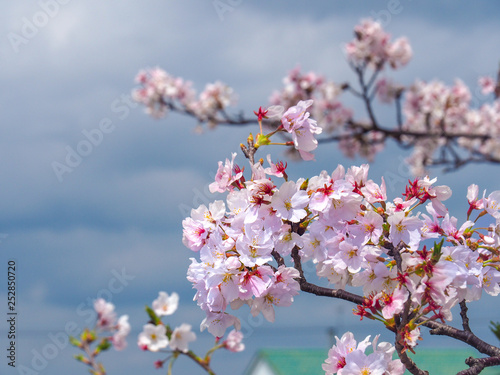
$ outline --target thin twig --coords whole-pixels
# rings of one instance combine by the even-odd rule
[[[469,325],[469,319],[467,315],[468,308],[467,308],[465,300],[462,300],[460,303],[461,312],[460,313],[462,320],[462,324],[464,331],[471,332],[472,332]]]
[[[395,346],[398,355],[406,369],[411,373],[415,375],[428,375],[430,374],[426,371],[419,369],[418,367],[412,359],[408,356],[406,351],[404,349],[403,345],[397,340],[396,339]],[[399,337],[399,332],[398,335]]]
[[[500,356],[500,348],[487,343],[480,339],[471,332],[464,331],[445,324],[434,321],[426,320],[423,318],[417,319],[417,324],[421,324],[431,329],[430,332],[431,335],[441,335],[450,337],[466,343],[470,346],[475,348],[480,352],[489,356]]]
[[[192,359],[200,366],[210,375],[216,375],[214,371],[211,368],[208,363],[200,358],[191,351],[186,352],[178,351],[179,354],[182,354],[187,356]]]
[[[500,355],[495,357],[483,358],[476,358],[470,357],[465,360],[465,363],[471,367],[458,373],[456,375],[476,375],[480,373],[484,368],[489,367],[496,366],[500,365]]]

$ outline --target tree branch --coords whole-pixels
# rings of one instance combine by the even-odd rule
[[[395,343],[395,347],[398,355],[401,360],[401,361],[408,371],[414,375],[428,375],[430,374],[426,371],[419,369],[413,360],[409,357],[404,349],[403,345],[398,341],[399,332]]]
[[[480,352],[489,356],[500,356],[500,348],[494,346],[487,343],[480,339],[471,332],[459,330],[446,324],[428,320],[423,319],[425,318],[421,318],[417,320],[417,324],[421,324],[431,329],[430,332],[431,335],[441,335],[450,337],[458,340],[468,344],[476,349]]]
[[[476,358],[470,357],[465,360],[465,363],[471,367],[458,373],[456,375],[476,375],[480,373],[483,369],[487,367],[496,366],[500,365],[500,355],[495,357],[483,358]]]
[[[465,300],[462,300],[460,303],[461,312],[460,313],[462,320],[462,324],[464,331],[471,332],[472,332],[469,325],[469,319],[467,315],[468,308],[467,308]]]

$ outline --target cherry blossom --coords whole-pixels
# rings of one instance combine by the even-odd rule
[[[481,87],[481,91],[483,95],[486,95],[494,92],[495,90],[496,84],[495,80],[491,77],[487,76],[483,77],[480,77],[478,81],[478,82]]]
[[[317,148],[318,143],[315,137],[315,134],[320,134],[322,130],[317,124],[315,120],[310,119],[310,113],[306,111],[312,104],[314,100],[309,100],[307,101],[299,101],[297,105],[289,108],[282,116],[281,121],[283,128],[290,133],[291,132],[294,145],[304,160],[312,160],[315,156],[310,152]]]
[[[307,214],[304,208],[309,203],[309,198],[306,191],[302,190],[299,190],[300,186],[296,186],[294,181],[288,181],[281,185],[278,193],[274,194],[271,200],[271,207],[277,211],[277,216],[284,220],[287,220],[293,222],[298,222],[306,216]]]
[[[180,326],[175,328],[172,333],[171,338],[169,342],[169,345],[172,350],[178,350],[185,353],[188,351],[188,346],[189,342],[196,340],[196,336],[194,332],[191,331],[191,325],[184,323]]]
[[[138,346],[144,350],[148,350],[154,352],[167,347],[169,343],[169,339],[166,335],[166,329],[162,324],[156,325],[148,323],[149,324],[144,325],[143,330],[138,337]]]
[[[102,297],[94,301],[94,308],[98,315],[97,322],[97,327],[104,330],[112,328],[116,323],[116,314],[114,311],[115,307],[111,302],[106,302]]]
[[[369,340],[370,336],[358,344],[351,332],[347,332],[340,339],[336,336],[336,344],[329,350],[328,357],[322,367],[326,375],[331,375],[335,374],[344,375],[374,374],[383,375],[402,375],[405,369],[400,360],[392,360],[392,355],[394,348],[390,343],[378,343],[378,335],[373,342],[373,353],[367,355],[364,351],[372,344]]]
[[[421,235],[420,229],[421,229],[423,225],[420,219],[414,216],[406,216],[405,212],[395,212],[394,214],[388,217],[387,221],[390,226],[390,233],[389,238],[393,245],[398,246],[401,240],[407,245],[411,247],[417,247],[420,241]]]
[[[370,19],[366,19],[354,28],[355,39],[349,43],[345,47],[348,58],[356,65],[366,64],[370,65],[373,69],[383,69],[385,62],[389,62],[390,65],[394,70],[407,64],[411,58],[412,52],[409,42],[406,38],[400,38],[391,43],[390,39],[390,35],[383,30],[381,24]]]
[[[203,228],[203,241],[184,241],[189,248],[200,251],[201,264],[193,259],[187,275],[197,292],[195,299],[208,316],[201,325],[215,335],[222,336],[227,328],[239,321],[228,311],[230,305],[234,310],[248,304],[253,315],[261,313],[270,321],[274,320],[276,306],[289,306],[299,289],[296,279],[301,275],[281,264],[275,271],[269,265],[274,259],[273,251],[282,256],[290,256],[295,248],[302,262],[312,261],[317,264],[317,274],[340,288],[350,285],[363,287],[363,292],[372,302],[359,310],[367,309],[388,321],[401,312],[406,301],[411,298],[414,308],[437,312],[436,316],[451,319],[450,309],[462,298],[476,298],[484,290],[494,296],[497,273],[483,268],[477,256],[470,256],[470,232],[475,222],[467,221],[458,227],[457,219],[449,215],[443,202],[452,194],[448,186],[436,186],[436,179],[425,177],[409,182],[402,197],[387,202],[384,180],[380,186],[368,178],[369,165],[348,167],[337,167],[331,176],[324,172],[307,180],[287,181],[279,185],[268,179],[259,171],[252,172],[252,178],[240,186],[240,190],[227,192],[227,212],[223,201],[216,201],[207,207],[203,205],[192,211],[192,216],[184,221],[185,238],[189,238],[190,228]],[[426,249],[425,240],[442,237],[451,244],[440,249],[440,258],[434,259],[433,252]],[[496,197],[496,191],[485,198],[486,213],[496,218]],[[401,251],[400,274],[391,265],[392,251]],[[303,115],[295,108],[289,115],[288,126],[292,129]],[[469,206],[477,203],[477,188],[471,187],[467,195]],[[476,240],[493,242],[497,235],[490,231]],[[425,202],[428,216],[414,210]],[[294,224],[301,224],[302,229],[299,235]],[[492,253],[486,252],[482,259],[490,258]],[[386,246],[390,241],[392,248]]]
[[[240,179],[242,175],[242,171],[238,171],[233,175],[234,168],[239,169],[237,166],[233,166],[235,158],[237,154],[233,152],[231,161],[227,158],[224,165],[220,161],[217,172],[215,182],[210,184],[209,188],[212,193],[217,191],[222,193],[228,190],[232,190],[231,184]]]
[[[130,332],[131,327],[128,321],[128,315],[123,315],[118,319],[117,326],[117,330],[113,336],[112,339],[113,344],[116,350],[121,350],[125,349],[127,345],[126,338]]]
[[[233,329],[229,333],[226,339],[223,344],[225,348],[232,352],[239,352],[244,350],[246,346],[242,343],[243,335],[240,331],[237,331]]]
[[[157,299],[152,302],[152,307],[157,316],[161,316],[172,315],[176,311],[178,306],[179,298],[178,294],[174,292],[169,296],[166,292],[160,291]]]

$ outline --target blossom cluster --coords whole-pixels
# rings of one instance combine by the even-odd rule
[[[185,353],[189,352],[189,343],[196,340],[196,334],[191,331],[191,325],[184,323],[172,330],[168,324],[164,324],[161,320],[162,317],[174,314],[178,308],[179,298],[178,294],[174,292],[170,295],[164,291],[160,291],[157,299],[152,302],[152,308],[147,308],[151,321],[144,326],[142,331],[138,337],[138,346],[143,350],[147,350],[152,352],[156,352],[169,347],[170,350]],[[224,348],[233,352],[238,352],[244,350],[244,345],[242,342],[243,336],[241,332],[232,330],[224,341],[213,349]]]
[[[435,151],[447,141],[445,137],[439,137],[442,133],[453,134],[463,134],[458,139],[458,144],[472,153],[477,152],[497,159],[500,158],[500,144],[498,140],[500,135],[500,101],[496,100],[492,103],[486,103],[478,108],[471,108],[471,94],[469,88],[460,80],[456,80],[453,86],[447,86],[442,82],[435,80],[428,82],[418,80],[407,90],[403,110],[405,117],[403,129],[408,131],[426,133],[433,135],[420,140],[408,135],[407,140],[415,144],[414,152],[409,161],[414,169],[414,173],[418,174],[423,172],[427,160],[431,159]],[[481,83],[485,94],[491,93],[495,87],[491,78],[487,79],[483,78]]]
[[[332,132],[337,130],[343,126],[352,118],[353,114],[352,110],[344,106],[339,99],[344,89],[342,86],[331,81],[327,81],[325,77],[318,75],[314,72],[302,73],[299,67],[295,67],[283,80],[283,88],[279,91],[275,91],[270,98],[270,104],[282,106],[287,109],[300,101],[314,100],[314,104],[311,108],[311,112],[313,117],[318,120],[319,126],[326,132]]]
[[[313,100],[308,100],[306,101],[299,101],[296,105],[289,107],[282,115],[281,112],[282,107],[271,107],[266,113],[273,111],[275,116],[279,115],[281,124],[279,128],[291,134],[294,146],[303,160],[313,160],[314,158],[312,151],[317,148],[318,142],[315,136],[317,134],[321,134],[322,130],[317,124],[317,122],[310,117],[310,113],[306,110],[313,104]]]
[[[174,109],[187,112],[195,116],[202,122],[213,122],[217,113],[224,110],[230,105],[234,104],[236,99],[232,88],[218,81],[214,83],[207,84],[203,92],[198,95],[192,87],[192,82],[183,80],[182,78],[173,76],[162,69],[157,67],[151,69],[140,71],[136,77],[136,82],[142,86],[133,91],[133,97],[135,101],[143,104],[146,108],[147,113],[157,118],[164,117],[169,109]]]
[[[348,285],[363,288],[364,302],[354,311],[358,316],[382,320],[389,326],[394,326],[394,316],[403,312],[406,305],[416,316],[434,320],[452,320],[451,308],[462,300],[471,301],[478,300],[484,292],[496,296],[500,291],[499,253],[500,249],[500,190],[480,198],[477,186],[471,185],[468,190],[468,218],[476,211],[479,217],[488,216],[494,219],[489,226],[477,228],[471,219],[459,226],[457,219],[449,214],[444,202],[452,195],[448,186],[435,186],[436,179],[418,178],[408,184],[402,196],[388,201],[384,179],[378,184],[368,178],[369,165],[354,166],[346,170],[341,164],[330,174],[325,171],[308,179],[288,180],[279,185],[270,178],[287,175],[282,164],[270,162],[269,169],[258,163],[252,166],[252,179],[246,180],[241,169],[234,163],[234,159],[219,164],[218,180],[211,185],[211,191],[228,192],[226,202],[219,200],[192,210],[191,216],[183,221],[183,242],[191,251],[199,252],[201,261],[191,258],[188,279],[197,291],[195,298],[207,316],[201,325],[217,336],[222,335],[227,327],[238,324],[237,318],[227,312],[228,305],[235,309],[247,303],[255,316],[260,312],[270,321],[274,320],[274,306],[289,306],[300,288],[296,280],[300,272],[281,263],[277,269],[269,265],[273,260],[292,255],[293,261],[314,262],[318,276],[326,279],[337,288],[343,289]],[[403,345],[408,348],[415,346],[420,335],[419,323],[415,317],[404,328]],[[416,212],[423,207],[426,213]]]
[[[214,347],[208,350],[206,354],[203,358],[196,355],[189,348],[189,343],[196,340],[196,335],[191,329],[191,325],[184,323],[173,329],[167,324],[162,321],[162,318],[174,314],[178,308],[179,298],[178,294],[174,292],[170,295],[164,291],[160,291],[157,299],[154,300],[151,308],[147,306],[146,310],[151,320],[143,326],[143,331],[139,334],[137,343],[140,348],[145,351],[158,352],[165,352],[170,354],[166,358],[155,361],[155,368],[161,368],[167,362],[169,362],[169,373],[171,373],[171,368],[176,358],[181,354],[186,355],[205,369],[208,373],[212,373],[209,367],[212,353],[219,349],[225,349],[232,352],[239,352],[244,350],[245,346],[242,342],[243,335],[240,331],[233,330],[228,334],[226,340],[221,342],[220,337],[217,338]]]
[[[106,372],[102,363],[97,362],[97,357],[103,352],[113,346],[118,351],[125,349],[127,345],[126,338],[130,332],[131,328],[128,319],[128,315],[123,315],[118,318],[113,304],[104,300],[103,298],[94,300],[94,309],[96,313],[96,323],[93,329],[84,328],[78,338],[70,335],[69,342],[84,353],[75,355],[74,358],[90,368],[90,373],[98,375],[105,374]]]
[[[128,315],[121,315],[118,319],[115,310],[114,312],[115,307],[112,303],[108,302],[101,298],[94,301],[94,308],[97,314],[96,328],[100,331],[105,332],[111,332],[114,334],[109,338],[116,350],[121,350],[125,349],[127,345],[126,338],[130,332],[131,327],[128,321]]]
[[[392,359],[395,349],[390,343],[384,342],[378,343],[379,335],[370,343],[370,336],[366,337],[362,342],[357,343],[352,333],[347,331],[340,339],[336,336],[336,344],[329,350],[328,357],[322,367],[326,375],[331,375],[335,374],[342,375],[372,374],[389,375],[401,375],[405,372],[405,368],[399,359],[394,360]],[[371,344],[373,351],[371,354],[366,354],[366,350]]]
[[[224,201],[215,201],[207,207],[203,205],[192,211],[191,216],[183,221],[183,242],[189,249],[200,253],[200,262],[193,258],[188,271],[188,280],[192,282],[197,292],[195,297],[199,305],[207,314],[201,325],[202,329],[206,328],[215,336],[222,336],[227,328],[233,325],[239,329],[239,319],[225,311],[230,304],[234,310],[247,303],[251,308],[251,313],[255,316],[262,312],[267,320],[274,321],[274,306],[290,306],[294,295],[298,294],[299,285],[295,279],[300,275],[296,269],[282,266],[276,269],[267,264],[274,258],[271,257],[276,243],[283,239],[283,252],[290,251],[290,246],[285,237],[289,232],[284,225],[281,214],[277,214],[271,206],[277,207],[290,220],[298,221],[307,215],[302,208],[305,204],[305,193],[296,195],[298,189],[293,182],[283,189],[281,194],[274,194],[275,187],[270,180],[265,178],[265,170],[261,167],[256,167],[253,181],[244,181],[243,175],[236,181],[234,175],[227,175],[210,187],[214,191],[232,190],[227,199],[227,213]],[[223,168],[228,171],[233,170],[232,161],[226,161],[225,165],[220,164],[218,176]],[[238,191],[228,184],[239,184],[243,188]],[[289,211],[285,208],[289,203],[295,206]],[[293,203],[288,202],[294,194]]]
[[[404,37],[399,38],[392,42],[389,34],[384,31],[380,23],[370,19],[366,19],[354,28],[355,39],[348,43],[345,48],[349,61],[356,66],[369,66],[376,70],[382,70],[387,62],[393,69],[400,68],[408,63],[412,56],[412,50],[408,40]]]
[[[178,294],[174,292],[169,296],[166,292],[160,291],[157,299],[152,302],[152,310],[154,313],[152,323],[148,323],[144,325],[143,330],[138,337],[138,345],[141,349],[155,352],[160,350],[169,346],[171,350],[178,350],[185,353],[188,351],[188,344],[196,339],[195,333],[191,331],[191,326],[185,323],[171,331],[169,327],[164,325],[160,320],[160,317],[171,315],[177,310],[179,298]]]
[[[379,76],[386,66],[396,70],[404,66],[411,60],[412,48],[404,36],[393,40],[380,23],[370,19],[365,19],[354,27],[354,39],[345,45],[348,62],[358,79],[359,87],[346,83],[336,83],[313,71],[304,74],[297,66],[283,80],[283,88],[274,92],[270,98],[270,105],[290,108],[300,102],[314,101],[308,110],[317,122],[316,127],[326,135],[322,139],[338,142],[339,148],[347,157],[361,156],[370,161],[383,149],[387,139],[393,139],[401,145],[412,147],[413,152],[407,160],[414,175],[424,175],[429,165],[441,164],[458,166],[470,161],[500,161],[500,105],[498,100],[477,108],[472,108],[470,89],[459,79],[450,87],[436,80],[428,82],[417,80],[409,87]],[[145,105],[147,112],[156,117],[163,117],[169,109],[193,116],[201,122],[214,126],[218,123],[245,124],[253,121],[240,115],[232,116],[227,109],[236,102],[233,89],[220,82],[209,84],[201,94],[197,95],[189,81],[170,75],[158,67],[140,72],[135,79],[141,86],[132,93],[135,100]],[[383,103],[393,103],[397,98],[396,109],[397,128],[378,123],[372,101],[375,95]],[[354,112],[341,101],[341,95],[347,91],[364,102],[369,120],[355,117]],[[479,85],[483,95],[494,93],[496,99],[500,94],[500,85],[490,76],[479,78]],[[268,118],[272,128],[279,127],[279,119]],[[462,159],[457,149],[467,150],[469,156]],[[400,99],[404,100],[402,112],[400,106]]]

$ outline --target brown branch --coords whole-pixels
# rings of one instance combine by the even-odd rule
[[[101,364],[96,361],[96,358],[98,354],[97,352],[92,350],[90,346],[91,341],[89,340],[82,340],[81,345],[81,349],[86,353],[88,357],[87,358],[88,362],[86,362],[87,365],[93,369],[94,370],[89,370],[96,375],[106,375],[106,372]]]
[[[495,356],[500,356],[500,348],[496,347],[485,342],[476,336],[471,332],[463,331],[443,323],[432,321],[426,320],[421,318],[417,320],[417,324],[421,324],[431,329],[430,332],[431,335],[441,335],[450,337],[458,340],[468,344],[468,345],[473,347],[482,353],[492,357]]]
[[[407,355],[406,348],[403,344],[404,342],[403,332],[405,331],[408,318],[409,309],[412,301],[408,299],[405,304],[404,312],[402,314],[402,321],[399,315],[394,315],[394,321],[396,328],[395,348],[398,355],[401,361],[407,370],[411,373],[415,375],[429,375],[427,371],[421,370],[409,356]]]
[[[402,131],[403,123],[402,111],[401,106],[401,101],[403,90],[399,90],[397,94],[395,99],[396,109],[396,120],[399,132],[400,131]]]
[[[457,375],[476,375],[480,373],[484,368],[484,366],[481,362],[477,362],[473,364],[472,364],[469,369],[463,370],[457,373]],[[470,357],[465,361],[468,362],[466,361],[474,358]]]
[[[364,302],[365,298],[361,296],[348,292],[342,289],[333,289],[319,286],[308,282],[305,277],[303,272],[300,255],[298,254],[299,249],[296,245],[292,250],[292,257],[294,261],[294,266],[299,272],[300,277],[297,280],[299,283],[301,290],[307,293],[316,294],[314,295],[341,299],[360,305]]]
[[[197,363],[200,366],[210,375],[216,375],[214,371],[211,368],[208,362],[203,360],[191,351],[186,352],[178,351],[176,352],[187,356]]]
[[[485,342],[473,334],[472,332],[459,330],[446,324],[428,320],[424,318],[417,319],[417,324],[421,324],[429,328],[432,335],[443,335],[463,342],[476,349],[480,352],[489,356],[500,356],[500,348],[496,347]],[[320,296],[342,299],[354,303],[361,306],[365,300],[365,297],[354,294],[341,289],[334,289],[323,287],[307,282],[303,272],[301,260],[299,253],[299,249],[296,245],[292,250],[291,256],[294,262],[294,266],[299,272],[300,277],[297,280],[302,291]],[[397,247],[392,249],[399,249],[401,242]],[[395,252],[399,254],[399,251]]]
[[[404,242],[400,240],[400,242],[396,247],[391,243],[387,242],[384,246],[388,250],[387,254],[393,257],[396,262],[398,272],[402,273],[402,259],[400,251],[406,246]]]
[[[460,313],[462,320],[462,324],[464,331],[471,332],[472,332],[469,325],[469,319],[467,315],[468,308],[467,308],[465,300],[462,300],[460,303],[461,312]]]
[[[371,125],[361,124],[351,120],[348,124],[358,128],[364,128],[363,133],[374,131],[381,133],[386,137],[400,142],[402,137],[411,137],[419,139],[436,139],[442,138],[448,140],[453,140],[457,138],[464,138],[484,140],[492,139],[492,135],[486,134],[463,133],[461,132],[453,133],[445,132],[433,133],[409,130],[401,129],[391,129],[379,127],[374,127]],[[323,143],[336,141],[345,139],[352,136],[351,134],[345,134],[340,136],[335,136],[322,138],[318,141]]]
[[[395,343],[395,347],[398,355],[401,361],[407,370],[411,373],[415,375],[428,375],[430,374],[426,371],[419,369],[413,360],[409,357],[404,349],[403,345],[399,342],[398,337],[400,335],[398,332],[397,338]]]
[[[345,300],[359,305],[363,304],[365,297],[354,294],[342,289],[333,289],[319,286],[308,282],[302,277],[299,281],[300,286],[302,291],[320,296],[323,296]]]
[[[496,85],[494,91],[494,95],[495,99],[498,99],[500,96],[500,66],[497,73],[497,80]]]
[[[347,84],[343,85],[344,90],[352,93],[363,101],[371,123],[369,124],[357,122],[351,119],[345,123],[343,130],[347,132],[317,139],[319,143],[326,143],[350,140],[356,140],[367,146],[385,143],[387,139],[392,139],[403,149],[414,147],[418,140],[433,139],[440,139],[445,141],[445,145],[438,148],[449,147],[450,142],[455,142],[462,137],[471,140],[489,141],[494,137],[490,134],[478,134],[463,132],[449,132],[442,128],[439,132],[417,131],[402,128],[403,124],[400,99],[402,95],[396,96],[396,124],[394,129],[383,127],[377,122],[368,90],[373,82],[366,84],[364,80],[362,68],[355,68],[360,80],[362,92],[357,92]],[[163,101],[169,110],[193,117],[201,123],[208,123],[226,126],[242,126],[259,124],[256,118],[245,118],[243,114],[232,116],[221,109],[218,114],[207,118],[201,118],[196,113],[182,105],[177,104],[171,101]],[[438,159],[431,158],[424,163],[428,166],[450,166],[445,171],[455,170],[470,163],[487,162],[499,164],[500,159],[481,152],[460,147],[461,150],[467,151],[472,155],[464,158],[459,158],[457,153],[449,158],[445,155]],[[275,130],[278,125],[279,121],[266,120],[263,125]],[[371,139],[363,136],[370,134],[372,131],[382,135],[379,139]]]
[[[496,366],[500,365],[500,355],[495,357],[483,358],[476,358],[470,357],[465,360],[465,363],[471,367],[458,373],[456,375],[476,375],[480,373],[484,368],[489,367]]]
[[[274,249],[271,253],[271,254],[276,261],[278,265],[278,266],[285,265],[285,262],[283,257],[275,250]]]

